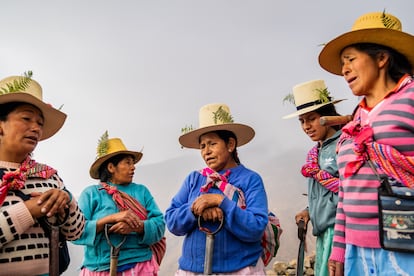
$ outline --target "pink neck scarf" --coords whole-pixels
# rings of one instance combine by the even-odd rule
[[[56,170],[46,165],[37,163],[36,161],[32,159],[28,156],[23,162],[19,168],[13,171],[5,173],[2,178],[2,182],[0,184],[0,206],[4,202],[9,190],[19,190],[23,188],[28,177],[36,177],[45,179],[49,178],[56,173]]]

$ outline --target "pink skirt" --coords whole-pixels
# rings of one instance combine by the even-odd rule
[[[124,271],[120,272],[117,273],[117,276],[158,276],[159,266],[155,259],[154,254],[152,258],[153,259],[146,261],[137,263],[134,267]],[[106,276],[110,275],[110,271],[91,271],[84,267],[84,268],[81,269],[79,276]]]
[[[215,275],[239,275],[237,276],[244,275],[259,275],[261,276],[266,275],[264,263],[260,257],[256,265],[257,266],[249,266],[237,271],[228,273],[218,274],[212,274]],[[188,271],[186,271],[179,269],[175,274],[175,276],[192,276],[205,275],[203,274],[199,274]]]

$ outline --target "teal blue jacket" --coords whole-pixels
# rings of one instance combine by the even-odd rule
[[[335,222],[336,210],[338,199],[338,193],[335,193],[325,188],[317,181],[313,178],[307,178],[308,182],[308,199],[310,219],[313,227],[312,235],[318,236],[322,234],[327,228],[333,226]],[[337,131],[333,136],[323,142],[318,154],[318,163],[320,168],[328,172],[335,177],[339,177],[336,154],[336,144],[342,131]]]
[[[112,198],[106,191],[101,189],[102,185],[92,185],[83,190],[78,201],[78,205],[85,215],[86,223],[85,229],[80,239],[72,242],[78,245],[84,245],[84,259],[82,265],[92,271],[102,271],[109,270],[110,260],[110,248],[105,237],[104,232],[96,233],[96,224],[99,219],[119,211]],[[148,219],[144,221],[144,234],[130,233],[127,237],[126,242],[122,245],[118,260],[118,266],[150,260],[152,256],[152,252],[149,246],[158,241],[164,236],[165,226],[163,215],[149,191],[144,185],[140,184],[131,183],[127,185],[115,185],[119,190],[127,193],[137,199],[146,209],[148,213]],[[115,234],[111,234],[111,240],[113,244],[118,244],[121,240],[121,235]]]

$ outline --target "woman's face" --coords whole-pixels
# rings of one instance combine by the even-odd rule
[[[44,120],[41,111],[37,108],[29,104],[22,104],[7,115],[6,121],[0,121],[0,149],[1,159],[13,162],[20,162],[30,154],[36,147],[38,142],[42,135]]]
[[[371,57],[366,53],[362,51],[358,50],[354,47],[346,47],[342,52],[341,57],[342,67],[342,71],[344,78],[348,84],[354,95],[359,96],[364,96],[371,95],[374,93],[377,82],[380,77],[380,66],[379,62]]]
[[[313,111],[300,115],[299,116],[299,120],[302,128],[305,133],[310,137],[312,141],[318,142],[322,142],[333,135],[336,131],[331,127],[326,126],[322,126],[320,123],[320,119],[321,115],[318,113]]]
[[[109,171],[112,175],[110,181],[114,184],[127,184],[131,183],[133,178],[135,169],[135,164],[134,159],[132,156],[128,156],[124,158],[116,165],[115,166],[112,162],[108,163],[108,169]]]
[[[232,137],[227,145],[216,133],[212,132],[200,136],[200,148],[202,157],[208,167],[215,171],[219,171],[225,169],[237,166],[237,165],[232,156],[232,152],[234,151],[235,147],[235,141]]]

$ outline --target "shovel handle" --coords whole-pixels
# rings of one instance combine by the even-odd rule
[[[300,221],[299,219],[298,226],[298,237],[300,241],[304,241],[306,236],[306,228],[305,221],[301,219]]]

